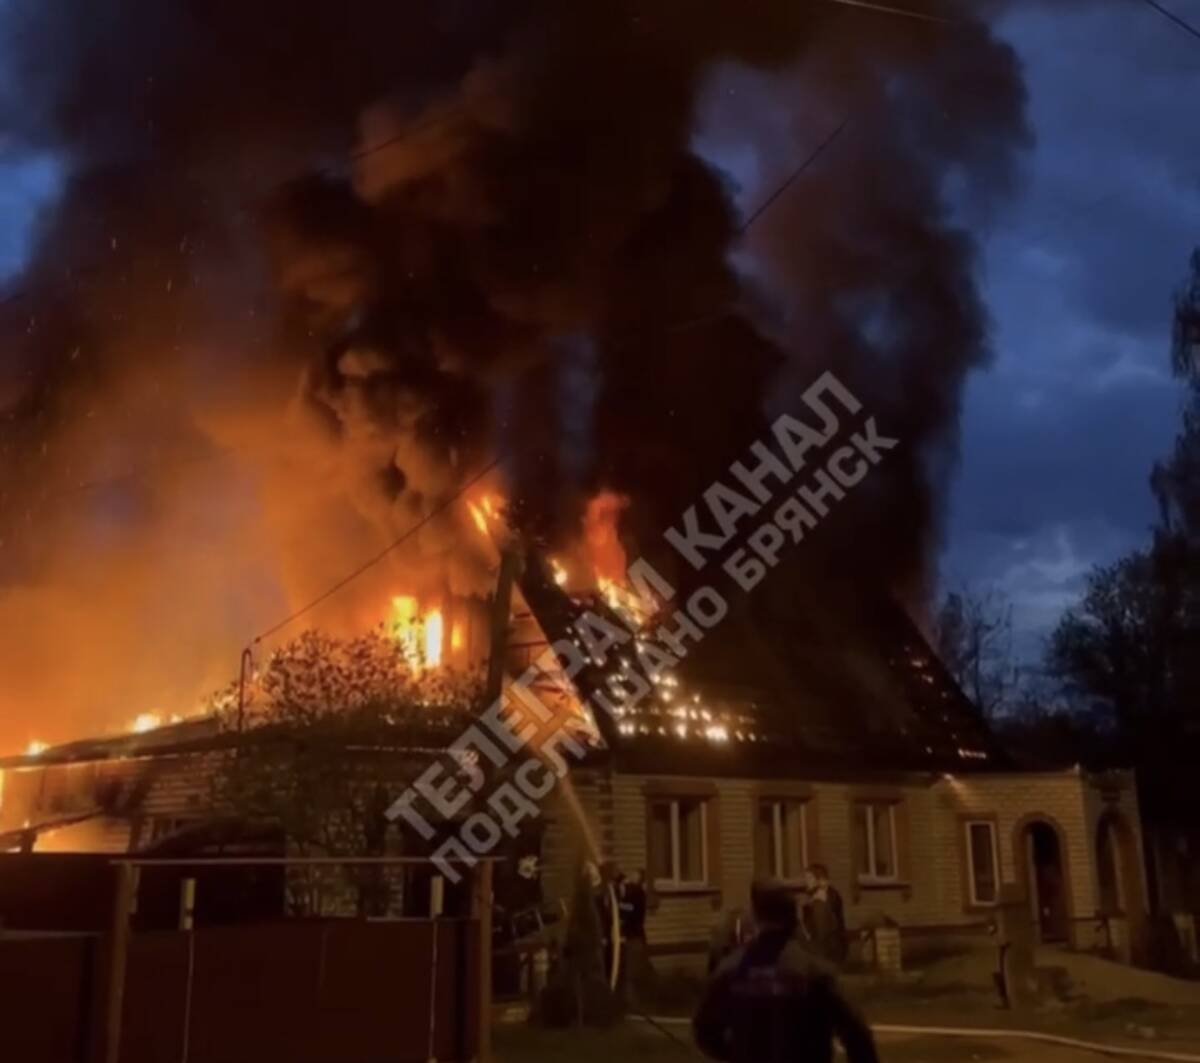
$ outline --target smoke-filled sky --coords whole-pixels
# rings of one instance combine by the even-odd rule
[[[1145,543],[1157,510],[1147,482],[1151,464],[1168,452],[1178,428],[1180,391],[1169,370],[1171,296],[1186,276],[1189,255],[1200,243],[1200,152],[1195,101],[1200,98],[1200,43],[1138,2],[1015,4],[995,21],[998,32],[1016,48],[1023,67],[1036,146],[1026,160],[1024,182],[1013,204],[978,230],[984,245],[983,291],[993,323],[994,363],[970,376],[964,400],[960,466],[953,485],[939,572],[944,588],[998,589],[1013,602],[1015,650],[1026,662],[1039,659],[1044,640],[1061,614],[1080,594],[1087,571]],[[762,175],[756,155],[714,142],[710,149],[755,187],[775,175]],[[1200,24],[1200,0],[1175,0],[1172,9]]]
[[[650,536],[820,368],[835,365],[906,441],[906,449],[856,517],[860,529],[887,520],[864,565],[911,602],[941,578],[999,584],[1013,595],[1030,646],[1078,585],[1083,568],[1134,543],[1151,516],[1145,473],[1173,434],[1175,394],[1165,372],[1168,302],[1200,220],[1188,109],[1200,76],[1200,45],[1136,4],[913,4],[954,14],[998,10],[993,32],[965,22],[950,32],[862,11],[766,2],[751,20],[743,4],[618,3],[343,5],[291,20],[275,3],[201,17],[181,4],[146,3],[135,22],[107,19],[96,4],[9,3],[0,19],[21,31],[3,82],[0,257],[16,296],[4,306],[0,407],[7,417],[0,581],[0,742],[26,741],[44,713],[52,739],[182,701],[225,679],[245,638],[319,590],[433,506],[481,461],[497,455],[530,531],[556,540],[577,526],[585,497],[604,486],[632,494],[631,533]],[[463,522],[447,517],[391,573],[434,592],[470,586],[482,563],[459,545]],[[740,221],[839,121],[847,132],[742,241]],[[352,594],[322,620],[358,622],[396,589],[381,581]],[[713,326],[661,336],[660,325],[722,311]]]

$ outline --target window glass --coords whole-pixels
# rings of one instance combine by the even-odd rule
[[[758,874],[768,876],[778,875],[775,866],[774,824],[775,802],[762,800],[758,805],[758,810],[754,828],[755,867]]]
[[[893,811],[891,805],[876,805],[871,807],[874,829],[874,865],[872,872],[876,877],[885,878],[894,877],[896,873],[895,855],[893,851]]]
[[[695,799],[687,799],[678,801],[679,813],[679,861],[678,876],[680,881],[697,882],[704,880],[704,825],[703,802]]]
[[[871,860],[869,831],[870,827],[871,806],[863,804],[855,805],[856,812],[855,819],[855,851],[859,856],[861,864],[858,870],[860,874],[869,875],[873,874]]]
[[[648,851],[650,874],[653,879],[669,879],[673,878],[671,834],[671,802],[653,802],[650,809]]]
[[[979,822],[969,824],[968,831],[974,902],[982,904],[996,903],[998,887],[995,870],[994,831],[991,823]]]
[[[779,819],[782,835],[780,847],[782,866],[775,872],[779,877],[789,880],[797,880],[802,876],[805,866],[805,805],[798,801],[784,801],[779,803]]]

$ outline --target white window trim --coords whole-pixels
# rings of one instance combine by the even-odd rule
[[[809,852],[807,815],[808,801],[784,798],[768,798],[767,802],[772,810],[772,865],[767,871],[771,878],[786,882],[801,882],[809,865]],[[786,879],[782,874],[785,839],[784,820],[784,807],[787,803],[799,805],[800,823],[800,850],[801,864],[796,875]]]
[[[865,816],[867,840],[866,865],[867,869],[859,874],[859,881],[865,883],[894,883],[899,881],[899,866],[895,804],[889,803],[865,801],[860,803],[865,810]],[[876,864],[876,842],[874,809],[886,808],[890,835],[892,871],[889,875],[880,875],[875,872]]]
[[[680,850],[680,800],[691,800],[686,798],[675,798],[657,799],[653,803],[668,804],[670,811],[670,852],[671,878],[657,878],[654,883],[657,888],[672,889],[707,886],[709,881],[708,826],[708,800],[701,797],[695,798],[699,804],[700,816],[701,862],[701,880],[681,879]]]
[[[996,825],[993,820],[965,820],[964,827],[966,846],[968,889],[971,906],[976,907],[994,907],[999,901],[1000,882]],[[993,878],[995,884],[996,896],[991,902],[978,899],[973,846],[972,828],[978,826],[986,827],[989,835]]]

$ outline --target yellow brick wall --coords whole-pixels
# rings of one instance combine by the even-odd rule
[[[1080,944],[1090,944],[1093,936],[1091,923],[1099,906],[1096,855],[1096,838],[1100,818],[1108,808],[1118,812],[1134,832],[1139,880],[1144,883],[1139,812],[1133,773],[1120,773],[1102,778],[1075,771],[1059,773],[1011,774],[950,779],[937,784],[938,800],[944,812],[944,832],[963,829],[958,816],[964,812],[997,816],[999,858],[1002,882],[1024,888],[1025,883],[1017,882],[1018,872],[1016,847],[1024,842],[1018,835],[1018,827],[1030,814],[1045,817],[1058,825],[1067,840],[1063,856],[1070,882],[1075,941]],[[944,865],[940,877],[952,887],[946,901],[959,909],[963,907],[961,878]],[[959,860],[957,838],[954,844],[943,847],[943,865]]]
[[[962,815],[995,817],[1001,882],[1016,883],[1014,837],[1023,818],[1036,814],[1053,820],[1063,832],[1078,943],[1089,944],[1090,920],[1099,905],[1094,842],[1101,817],[1114,808],[1131,827],[1140,847],[1140,824],[1133,776],[1127,773],[1096,778],[1080,772],[915,778],[887,787],[902,792],[906,831],[900,847],[902,887],[856,890],[851,863],[851,805],[856,793],[871,787],[870,782],[811,782],[810,857],[825,863],[845,902],[848,926],[855,929],[889,917],[904,927],[949,926],[980,922],[987,915],[964,908]],[[155,817],[182,818],[202,814],[208,801],[211,758],[196,756],[115,761],[8,773],[4,817],[13,821],[51,819],[51,814],[94,805],[97,787],[121,782],[123,812],[57,839],[56,849],[70,840],[111,852],[134,844],[144,820]],[[603,769],[578,770],[546,800],[543,818],[543,885],[547,899],[570,899],[579,865],[585,859],[613,860],[629,873],[646,866],[646,784],[689,782],[680,776],[614,775]],[[725,912],[747,905],[753,875],[753,825],[759,780],[696,778],[697,788],[716,788],[719,878],[712,891],[662,895],[646,926],[650,942],[658,944],[706,943]]]
[[[1001,881],[1012,884],[1016,877],[1013,842],[1018,823],[1031,814],[1051,818],[1065,831],[1074,914],[1083,922],[1096,911],[1094,839],[1096,824],[1106,804],[1095,780],[1076,772],[912,779],[900,786],[890,782],[888,789],[902,792],[906,836],[901,842],[901,887],[855,889],[850,842],[851,803],[871,783],[811,783],[816,815],[810,819],[810,854],[826,865],[846,904],[847,923],[852,928],[869,925],[886,916],[905,927],[958,926],[986,921],[986,913],[966,911],[964,904],[962,814],[995,817]],[[715,786],[719,805],[719,878],[712,893],[698,894],[659,893],[659,907],[647,921],[650,943],[671,944],[706,941],[724,913],[746,904],[753,875],[753,821],[755,796],[762,784],[756,780],[623,775],[612,778],[612,846],[605,852],[627,871],[646,867],[646,784],[694,782],[698,789]],[[1116,805],[1135,824],[1138,819],[1131,776]]]

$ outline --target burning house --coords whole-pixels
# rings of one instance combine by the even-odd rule
[[[652,639],[655,602],[588,566],[544,554],[507,535],[501,513],[471,502],[474,522],[500,545],[497,590],[487,599],[442,600],[435,606],[399,595],[383,628],[382,687],[406,688],[405,704],[420,706],[420,717],[385,715],[333,732],[329,763],[289,759],[279,765],[291,777],[333,766],[358,788],[387,795],[374,803],[375,841],[356,836],[338,854],[431,852],[469,817],[504,771],[477,787],[470,775],[490,766],[467,763],[457,789],[482,794],[426,842],[400,818],[386,824],[382,811],[433,762],[446,759],[460,733],[479,721],[491,684],[520,712],[513,686],[554,644],[581,643],[579,618],[587,612],[629,631],[628,651],[593,658],[576,675],[542,671],[531,689],[553,715],[544,730],[566,726],[574,749],[569,771],[499,851],[508,858],[499,882],[526,886],[520,905],[568,902],[583,861],[645,872],[655,902],[646,925],[652,953],[679,963],[705,952],[717,924],[745,903],[752,878],[765,875],[801,886],[806,867],[823,864],[845,899],[849,927],[869,934],[896,926],[902,938],[983,930],[1001,903],[1027,903],[1041,940],[1130,954],[1145,908],[1139,817],[1133,775],[1016,771],[904,610],[887,598],[877,598],[871,619],[857,621],[854,642],[825,615],[819,629],[797,621],[771,627],[736,609],[712,636],[672,667],[640,674],[643,696],[627,697],[638,652]],[[263,686],[315,683],[339,715],[376,702],[357,649],[347,682],[338,677],[337,652],[323,643],[312,668],[274,662],[213,715],[175,722],[138,718],[127,735],[35,748],[4,760],[0,840],[9,849],[182,855],[312,853],[280,822],[239,823],[212,780],[259,742],[320,739],[310,716],[254,718],[264,705]],[[594,529],[589,557],[602,559],[616,544]],[[404,883],[418,904],[426,904],[427,885]],[[403,911],[414,899],[395,895],[388,910]],[[479,685],[460,685],[462,675],[479,675]]]
[[[647,930],[659,954],[696,953],[760,873],[795,881],[808,863],[827,865],[855,929],[895,923],[907,934],[983,924],[1007,891],[1027,902],[1045,940],[1093,944],[1098,911],[1119,950],[1145,907],[1132,776],[1014,772],[913,621],[927,610],[965,379],[988,361],[988,329],[963,212],[1002,202],[1029,137],[1019,62],[972,1],[930,0],[924,7],[955,25],[953,39],[911,19],[865,34],[845,4],[613,3],[135,5],[139,17],[113,48],[114,23],[91,2],[19,5],[10,143],[63,157],[73,168],[35,237],[19,294],[1,307],[8,348],[0,367],[0,606],[5,740],[27,751],[0,759],[0,848],[31,851],[281,851],[320,831],[321,822],[228,832],[229,765],[265,763],[297,809],[314,807],[303,780],[352,777],[369,789],[366,825],[495,698],[589,609],[645,639],[655,619],[627,583],[627,554],[643,550],[685,598],[695,575],[662,556],[660,537],[748,442],[832,369],[901,444],[757,592],[731,598],[728,619],[634,703],[594,709],[622,661],[542,680],[538,695],[582,751],[522,842],[541,857],[543,897],[564,899],[581,858],[645,870],[658,900]],[[421,843],[393,824],[355,839],[365,852]],[[256,655],[224,698],[204,703],[249,639]],[[277,633],[299,618],[315,632],[281,649]],[[319,748],[293,742],[299,724],[327,728]]]

